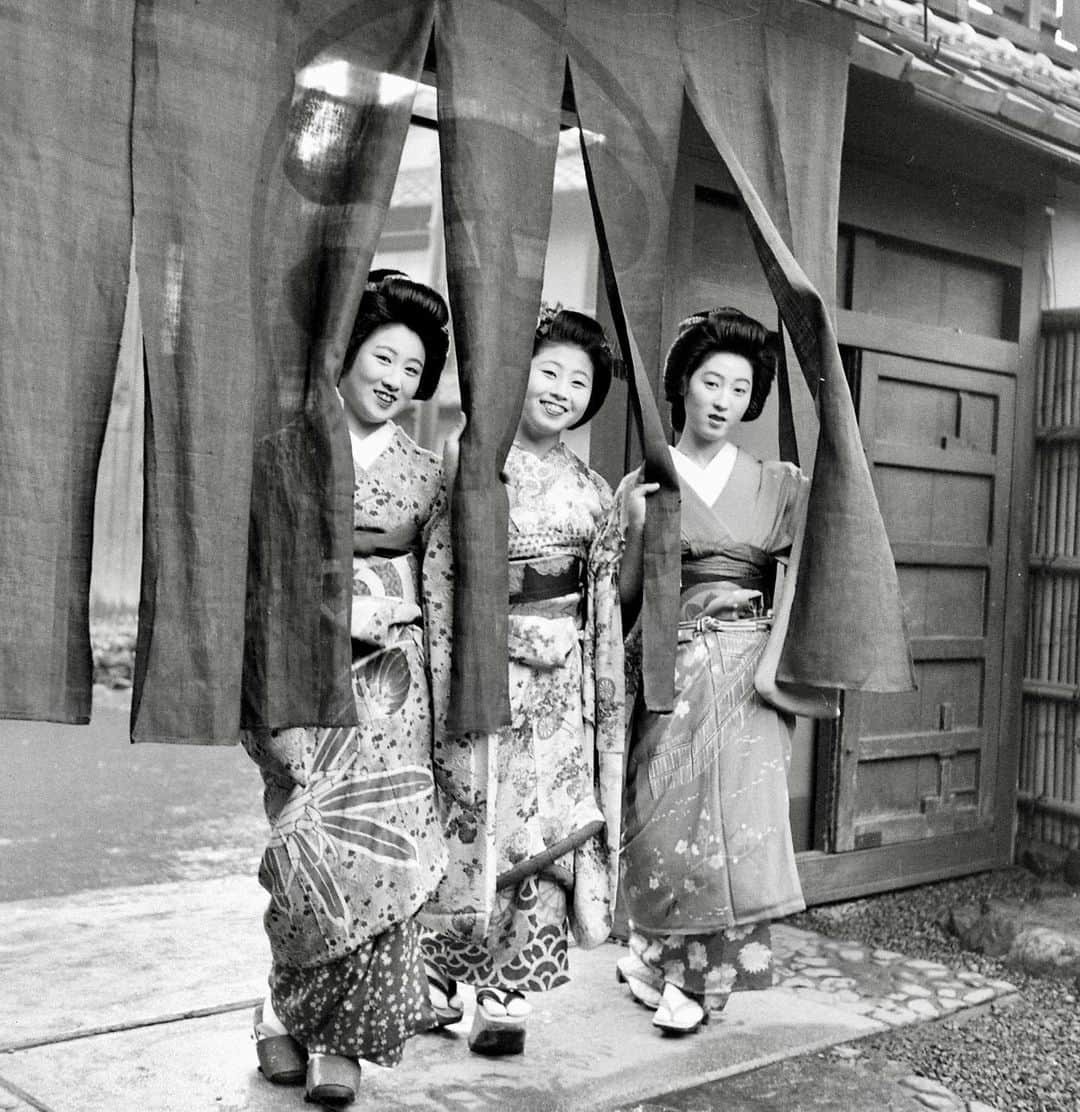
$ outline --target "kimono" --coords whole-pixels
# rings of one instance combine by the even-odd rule
[[[493,736],[453,737],[436,726],[435,773],[451,857],[446,878],[422,913],[425,956],[450,978],[473,985],[541,992],[567,981],[569,934],[585,947],[601,943],[610,932],[617,876],[624,743],[621,626],[615,582],[622,543],[617,529],[603,530],[612,502],[607,483],[561,444],[540,458],[512,446],[504,470],[509,500],[509,684],[512,722]]]
[[[682,581],[673,714],[653,714],[637,700],[631,717],[623,857],[623,885],[631,928],[631,947],[654,973],[656,988],[666,981],[720,1009],[734,988],[769,987],[773,976],[768,921],[802,910],[804,904],[795,863],[789,820],[787,780],[793,720],[763,701],[754,688],[754,674],[770,633],[769,607],[775,555],[789,548],[804,508],[808,481],[792,464],[758,461],[740,449],[723,488],[702,493],[705,483],[687,481],[693,465],[675,455],[681,489]],[[743,616],[721,620],[704,614],[711,600],[739,589],[761,592],[761,605],[743,604]],[[617,492],[622,504],[637,477],[630,476]]]
[[[426,987],[415,914],[442,877],[447,854],[435,802],[431,764],[432,718],[424,614],[438,613],[448,595],[450,553],[440,461],[390,422],[364,442],[354,441],[354,523],[357,555],[354,559],[352,680],[359,725],[354,728],[299,728],[248,734],[243,743],[263,775],[271,835],[258,875],[271,897],[264,919],[272,950],[271,999],[275,1011],[290,1033],[311,1052],[330,1053],[392,1065],[399,1061],[405,1039],[427,1026]]]

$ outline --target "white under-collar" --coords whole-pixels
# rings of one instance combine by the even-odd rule
[[[354,464],[366,471],[390,444],[394,437],[397,426],[393,421],[389,420],[365,436],[359,436],[350,424],[349,430]]]
[[[708,506],[712,506],[727,484],[734,468],[738,452],[737,446],[731,442],[726,442],[720,449],[707,466],[703,468],[675,447],[671,446],[671,456],[677,471],[681,477]]]

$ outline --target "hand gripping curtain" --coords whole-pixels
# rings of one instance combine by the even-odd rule
[[[333,386],[392,186],[412,102],[404,87],[418,75],[430,27],[431,3],[257,0],[212,0],[195,8],[178,0],[138,0],[136,17],[133,151],[136,239],[147,362],[143,586],[132,725],[134,739],[231,743],[244,725],[347,724],[355,718],[348,675],[351,574],[351,462],[343,416]]]
[[[792,17],[790,4],[745,0],[680,0],[678,36],[687,90],[742,198],[755,246],[805,376],[815,383],[820,425],[805,535],[797,559],[798,586],[776,676],[787,683],[870,691],[901,691],[914,686],[896,571],[860,441],[855,415],[826,305],[786,245],[756,187],[787,192],[793,238],[798,224],[818,225],[817,237],[835,237],[835,201],[815,193],[836,188],[843,103],[835,97],[836,67],[846,74],[848,59],[834,28],[821,32],[833,17],[822,12]],[[748,155],[757,172],[755,182],[741,160],[748,150],[770,159],[771,167]],[[788,171],[805,159],[806,170],[789,180],[780,177],[776,162]],[[823,270],[830,255],[811,248],[810,255]],[[799,210],[792,201],[800,189],[814,199],[799,198]],[[831,273],[818,280],[832,282]]]
[[[15,0],[0,6],[0,38],[5,62],[0,69],[0,564],[0,667],[3,674],[0,717],[89,722],[93,689],[88,613],[95,486],[122,330],[130,257],[131,1],[93,0],[78,4],[44,4],[37,0]]]
[[[436,24],[443,201],[448,281],[463,405],[468,421],[460,446],[460,460],[452,501],[452,535],[454,558],[454,654],[447,727],[450,733],[490,733],[509,722],[507,651],[508,568],[506,554],[509,505],[499,476],[515,432],[525,392],[546,254],[565,56],[561,40],[566,12],[558,0],[447,0],[439,6]]]
[[[643,604],[642,611],[643,697],[650,710],[663,711],[672,709],[679,584],[679,489],[654,397],[655,374],[660,362],[662,293],[665,283],[669,227],[683,98],[681,81],[671,79],[679,71],[673,2],[657,4],[634,0],[596,0],[571,6],[568,24],[568,54],[582,147],[609,303],[618,339],[629,368],[630,401],[644,451],[644,480],[659,482],[661,487],[648,501],[644,535]]]

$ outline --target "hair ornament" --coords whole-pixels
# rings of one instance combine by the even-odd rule
[[[548,339],[554,322],[558,315],[565,310],[561,302],[557,302],[553,304],[543,301],[540,305],[535,333],[535,341],[544,341]],[[611,363],[612,372],[615,377],[622,378],[625,372],[621,359],[608,340],[605,332],[599,346],[603,349]]]
[[[558,302],[552,304],[542,301],[539,310],[535,334],[537,339],[546,339],[550,332],[553,321],[563,308],[562,303]]]

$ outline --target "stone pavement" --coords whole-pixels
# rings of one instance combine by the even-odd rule
[[[304,1107],[302,1090],[271,1087],[255,1070],[249,1027],[251,1006],[263,989],[269,953],[259,924],[265,897],[253,878],[248,876],[92,891],[59,898],[0,904],[0,1108],[6,1112],[250,1112],[280,1112]],[[779,976],[771,991],[736,994],[719,1020],[684,1039],[663,1039],[613,977],[618,944],[572,955],[574,983],[535,999],[525,1055],[507,1060],[476,1058],[465,1047],[472,1006],[459,1026],[414,1039],[397,1071],[366,1065],[356,1111],[409,1109],[472,1112],[510,1108],[533,1112],[616,1109],[709,1108],[713,1103],[667,1103],[667,1098],[736,1080],[747,1102],[723,1101],[725,1109],[804,1108],[789,1080],[797,1055],[837,1063],[859,1055],[847,1044],[892,1027],[961,1012],[1015,991],[1010,984],[822,936],[782,924],[774,930]],[[832,1107],[847,1109],[963,1109],[965,1105],[935,1083],[908,1076],[871,1075],[868,1070],[851,1099]]]

